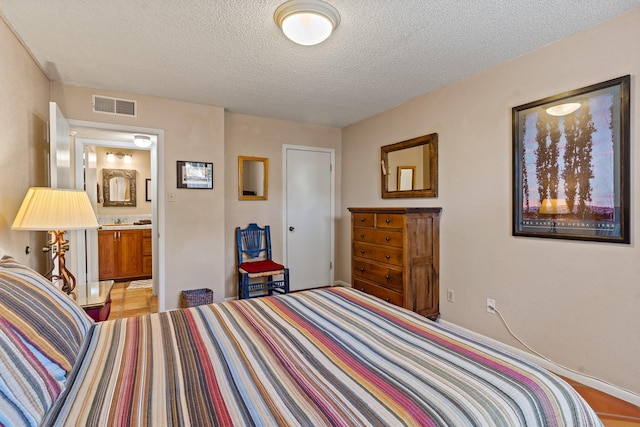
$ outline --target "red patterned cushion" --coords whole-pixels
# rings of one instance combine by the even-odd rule
[[[261,260],[259,261],[242,263],[239,268],[250,274],[284,270],[284,266],[275,262],[271,260]]]

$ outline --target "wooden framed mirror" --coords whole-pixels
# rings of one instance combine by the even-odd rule
[[[268,158],[255,157],[249,156],[238,156],[238,200],[268,200]]]
[[[103,188],[104,196],[103,207],[135,207],[137,204],[136,181],[136,170],[118,169],[102,169],[103,179]]]
[[[381,189],[383,198],[400,198],[437,197],[438,191],[438,137],[437,132],[397,143],[381,147]]]

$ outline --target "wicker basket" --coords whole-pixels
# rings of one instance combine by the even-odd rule
[[[213,303],[214,295],[213,290],[206,288],[197,289],[182,291],[180,301],[180,307],[183,308],[196,306],[209,304]]]

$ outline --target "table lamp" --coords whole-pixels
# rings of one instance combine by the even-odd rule
[[[548,231],[552,233],[557,233],[557,221],[556,219],[558,215],[565,215],[570,213],[566,200],[567,199],[550,199],[548,198],[543,200],[541,205],[539,209],[539,214],[551,216],[551,229]]]
[[[62,290],[68,294],[75,288],[76,278],[65,266],[65,251],[68,247],[68,241],[64,239],[64,231],[97,228],[99,227],[92,205],[86,193],[81,190],[44,188],[40,187],[31,187],[27,192],[14,221],[12,225],[12,230],[48,231],[52,236],[49,245],[55,245],[56,254],[54,258],[58,258],[58,275],[51,277],[53,283],[54,279],[62,282]]]

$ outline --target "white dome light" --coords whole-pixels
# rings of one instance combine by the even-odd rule
[[[580,108],[580,103],[575,102],[573,103],[566,103],[553,106],[546,109],[547,113],[554,116],[564,116],[572,113]]]
[[[290,0],[280,5],[276,10],[274,14],[274,20],[288,38],[298,44],[307,46],[316,45],[327,39],[338,25],[340,21],[340,16],[337,10],[332,6],[320,0]]]
[[[135,135],[134,137],[134,141],[133,141],[136,146],[143,148],[145,148],[149,147],[152,143],[152,141],[150,137],[145,135]]]

